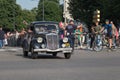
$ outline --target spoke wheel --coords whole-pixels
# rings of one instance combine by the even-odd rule
[[[101,51],[102,51],[103,47],[102,43],[98,44],[100,43],[97,44],[94,40],[94,45],[93,49],[98,52]]]

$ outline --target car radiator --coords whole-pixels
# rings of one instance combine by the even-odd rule
[[[60,48],[59,47],[59,40],[58,35],[54,33],[51,33],[46,35],[47,43],[47,48],[53,50]]]

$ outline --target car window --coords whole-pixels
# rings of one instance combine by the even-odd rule
[[[44,32],[53,31],[57,31],[56,26],[54,25],[35,25],[35,31],[38,32]]]
[[[35,31],[38,32],[46,32],[47,30],[46,26],[44,25],[36,25],[35,27]]]
[[[48,25],[47,28],[47,30],[57,30],[55,25]]]

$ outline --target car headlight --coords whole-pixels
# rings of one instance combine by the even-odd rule
[[[65,48],[67,46],[64,44],[62,44],[62,48]]]
[[[37,41],[38,43],[42,43],[43,42],[43,38],[39,37],[38,36]]]
[[[66,37],[64,38],[63,39],[64,44],[65,43],[68,42],[68,38]]]

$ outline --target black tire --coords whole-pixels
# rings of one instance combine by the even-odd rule
[[[55,53],[51,54],[55,57],[57,56],[57,52]]]
[[[35,53],[31,53],[31,58],[33,59],[37,59],[38,57],[38,52],[33,52]]]
[[[70,59],[71,57],[71,53],[65,53],[64,55],[66,59]]]
[[[32,47],[31,50],[31,58],[33,59],[37,59],[38,57],[38,52],[34,52]]]

